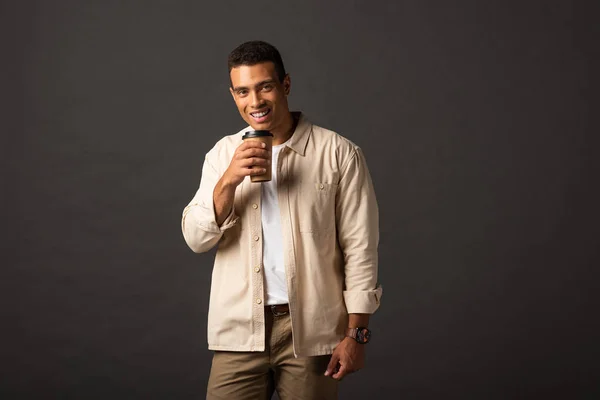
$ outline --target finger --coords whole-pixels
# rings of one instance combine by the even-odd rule
[[[246,168],[256,166],[268,166],[271,162],[271,160],[263,159],[265,158],[252,157],[254,158],[249,158],[242,160],[241,160],[239,165],[244,168]]]
[[[263,149],[255,148],[251,148],[239,152],[237,153],[237,157],[238,159],[242,159],[254,157],[258,157],[268,159],[272,158],[271,157],[271,152],[267,150]]]
[[[339,359],[338,355],[334,353],[331,357],[324,375],[327,376],[333,375],[332,374],[336,371],[334,371],[338,364]]]
[[[347,370],[345,366],[343,364],[339,369],[339,371],[332,376],[333,379],[340,380],[347,374]]]
[[[253,168],[249,170],[249,175],[260,175],[266,173],[266,169],[262,168]]]
[[[266,143],[263,142],[258,140],[245,140],[238,148],[239,150],[243,150],[251,148],[266,148]]]

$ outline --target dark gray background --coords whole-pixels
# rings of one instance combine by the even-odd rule
[[[2,206],[5,234],[2,243],[2,331],[0,395],[3,399],[40,398],[115,399],[176,399],[203,398],[210,361],[205,332],[210,274],[214,253],[197,255],[188,250],[180,232],[180,214],[199,184],[203,156],[218,138],[244,127],[228,92],[227,53],[243,40],[267,39],[279,48],[292,78],[291,107],[302,110],[316,123],[340,132],[364,148],[376,188],[381,212],[380,279],[385,289],[381,308],[372,320],[373,340],[368,346],[367,368],[343,381],[341,399],[436,399],[591,398],[598,391],[598,313],[593,296],[598,290],[598,203],[596,99],[598,18],[584,2],[550,1],[474,1],[215,2],[153,1],[2,1]]]

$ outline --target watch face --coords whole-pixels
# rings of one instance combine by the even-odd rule
[[[366,328],[359,328],[357,331],[356,338],[358,342],[362,343],[366,343],[369,341],[371,334],[370,330]]]

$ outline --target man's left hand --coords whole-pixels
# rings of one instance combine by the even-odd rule
[[[331,376],[333,379],[340,380],[346,375],[359,370],[364,367],[365,351],[364,344],[360,344],[353,339],[346,336],[334,350],[324,376]]]

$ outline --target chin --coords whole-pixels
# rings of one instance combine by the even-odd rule
[[[272,125],[271,121],[266,122],[262,123],[257,123],[253,121],[250,121],[252,122],[248,124],[255,130],[270,130],[272,126]]]

